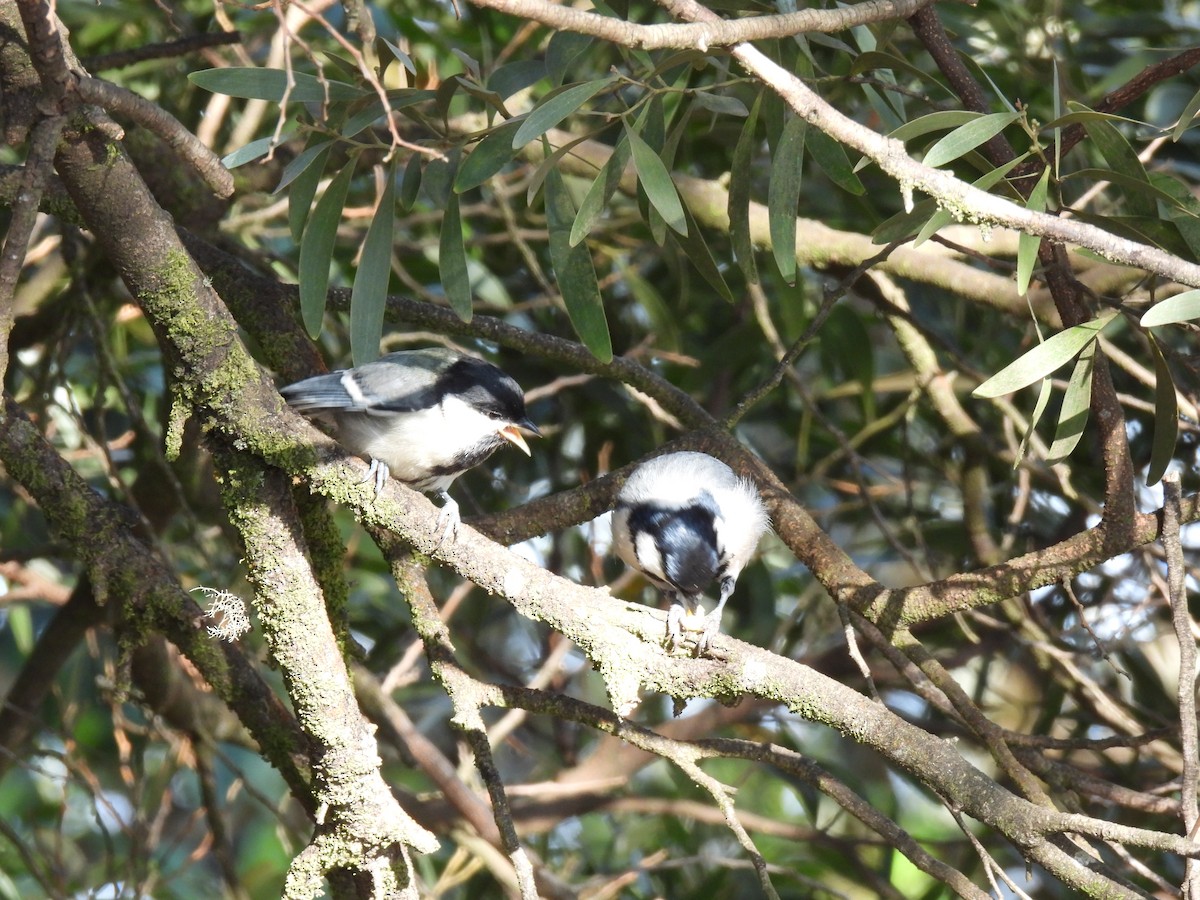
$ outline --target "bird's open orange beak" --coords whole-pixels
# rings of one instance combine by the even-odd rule
[[[531,452],[522,432],[522,428],[535,436],[541,436],[539,430],[530,422],[526,421],[507,425],[498,431],[499,436],[524,452],[527,456],[531,456]]]

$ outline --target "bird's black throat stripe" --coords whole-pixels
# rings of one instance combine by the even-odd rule
[[[636,548],[638,535],[644,533],[652,535],[660,558],[663,572],[669,584],[678,592],[687,596],[695,596],[703,592],[723,569],[718,552],[714,510],[710,502],[669,509],[649,504],[639,504],[631,508],[628,524]]]

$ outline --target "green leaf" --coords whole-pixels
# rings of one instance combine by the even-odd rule
[[[230,153],[221,159],[221,163],[228,169],[232,169],[253,161],[266,155],[270,150],[275,139],[273,136],[257,139]]]
[[[1140,320],[1140,324],[1144,327],[1154,327],[1178,323],[1200,318],[1200,289],[1193,289],[1176,295],[1159,302],[1144,313]]]
[[[720,270],[712,253],[704,239],[703,234],[689,210],[685,206],[684,211],[687,220],[688,230],[686,235],[677,234],[673,236],[698,272],[727,302],[734,303],[734,297]]]
[[[756,127],[764,96],[760,93],[752,107],[733,151],[728,199],[728,212],[731,240],[736,261],[748,283],[758,283],[758,275],[749,225],[749,207],[751,198],[753,154],[758,145]]]
[[[866,190],[853,169],[843,145],[819,129],[814,128],[807,132],[805,138],[805,146],[812,158],[835,184],[853,195],[862,196]]]
[[[1014,463],[1014,469],[1020,465],[1021,460],[1025,458],[1028,446],[1043,415],[1047,407],[1052,394],[1052,384],[1050,378],[1043,378],[1041,382],[1037,400],[1026,430],[1022,437]]]
[[[546,48],[545,63],[547,72],[552,82],[557,85],[563,82],[581,54],[587,51],[595,42],[593,38],[585,34],[563,31],[557,31],[551,37]]]
[[[749,115],[749,111],[741,100],[733,96],[712,93],[705,91],[695,91],[692,95],[694,102],[700,107],[721,115],[726,115],[738,117],[745,117]]]
[[[288,192],[288,218],[290,232],[294,241],[299,243],[304,231],[318,186],[327,162],[331,142],[325,142],[320,148],[321,152],[294,179]]]
[[[853,62],[850,72],[851,75],[860,75],[865,72],[881,69],[886,70],[897,70],[906,73],[915,81],[936,85],[936,81],[930,77],[929,73],[922,70],[917,66],[897,55],[880,51],[868,51],[855,55],[851,55]]]
[[[1063,398],[1054,440],[1047,454],[1047,461],[1052,462],[1064,459],[1074,450],[1081,438],[1089,417],[1093,371],[1097,341],[1092,341],[1084,347],[1077,360]]]
[[[439,247],[439,267],[443,288],[454,311],[463,322],[470,322],[473,314],[473,305],[461,219],[458,195],[452,194],[448,200],[443,217]]]
[[[1144,167],[1133,148],[1117,128],[1109,120],[1097,119],[1083,123],[1089,136],[1108,164],[1115,172],[1133,181],[1133,185],[1124,184],[1121,193],[1128,211],[1131,215],[1153,217],[1157,215],[1157,207],[1155,198],[1150,191],[1151,186]]]
[[[9,603],[6,609],[6,625],[16,649],[22,658],[28,658],[34,648],[36,640],[36,630],[33,625],[31,609],[29,605],[20,603]]]
[[[796,277],[796,252],[795,248],[797,208],[802,180],[803,151],[807,121],[794,115],[786,121],[775,149],[768,187],[768,218],[774,258],[784,281],[793,285]]]
[[[1154,355],[1156,375],[1155,390],[1155,415],[1151,456],[1147,471],[1146,483],[1149,487],[1161,480],[1173,458],[1178,432],[1179,413],[1175,385],[1170,371],[1158,342],[1150,335],[1150,344]]]
[[[229,67],[203,70],[190,73],[187,80],[206,90],[235,97],[282,102],[286,93],[288,101],[300,103],[355,100],[365,95],[366,91],[358,86],[327,78],[323,81],[307,73],[293,72],[294,83],[291,92],[287,93],[287,74],[284,70],[254,67]]]
[[[1165,173],[1155,172],[1150,177],[1155,188],[1170,197],[1172,202],[1166,209],[1167,216],[1191,251],[1192,258],[1200,257],[1200,201],[1191,194],[1190,187],[1177,178]]]
[[[522,90],[529,87],[547,75],[546,63],[540,60],[527,59],[514,61],[495,69],[488,77],[486,82],[488,89],[496,93],[501,99],[505,99]]]
[[[877,226],[870,234],[873,244],[886,244],[909,238],[922,229],[939,211],[937,202],[931,198],[926,198],[915,203],[911,212],[901,210]]]
[[[1103,121],[1117,123],[1123,123],[1143,128],[1154,128],[1150,123],[1128,117],[1092,110],[1075,101],[1067,101],[1073,111],[1064,115],[1060,116],[1041,126],[1039,133],[1075,124],[1085,124],[1097,121]]]
[[[1136,194],[1140,200],[1136,205],[1141,211],[1134,214],[1133,205],[1129,205],[1131,214],[1151,219],[1157,215],[1156,200],[1160,200],[1174,208],[1180,207],[1180,200],[1168,192],[1163,190],[1153,181],[1111,169],[1095,168],[1090,167],[1075,170],[1063,176],[1063,180],[1078,179],[1093,181],[1107,181],[1122,189],[1122,195],[1127,198]]]
[[[460,166],[454,182],[454,192],[461,193],[478,186],[496,174],[513,159],[515,154],[512,148],[512,136],[520,125],[520,121],[510,121],[497,126],[478,142]]]
[[[573,151],[574,147],[590,139],[590,135],[585,134],[550,152],[550,145],[548,140],[543,139],[543,149],[545,153],[545,157],[529,178],[526,189],[527,201],[531,206],[540,192],[545,179],[549,171],[560,167],[562,158]]]
[[[972,391],[973,396],[985,399],[999,397],[1029,385],[1050,374],[1083,351],[1087,346],[1095,341],[1103,329],[1117,317],[1114,312],[1099,318],[1067,329],[1049,338],[1020,357]]]
[[[652,206],[658,211],[665,223],[678,233],[686,235],[687,227],[680,199],[669,172],[659,156],[635,130],[626,122],[626,136],[629,142],[632,158],[641,184]]]
[[[612,345],[591,254],[585,242],[572,246],[569,240],[570,231],[576,213],[560,172],[554,167],[548,171],[545,178],[545,204],[549,234],[550,256],[561,293],[574,329],[590,352],[603,363],[612,360]]]
[[[1175,126],[1172,132],[1172,141],[1177,142],[1187,130],[1192,125],[1197,114],[1200,110],[1200,90],[1198,90],[1190,99],[1179,116]]]
[[[409,55],[399,47],[386,39],[382,39],[383,42],[393,55],[410,74],[416,75],[417,71],[415,63]]]
[[[423,179],[423,154],[413,153],[406,164],[402,179],[399,200],[400,210],[407,211],[411,209],[419,194]]]
[[[575,85],[552,95],[529,113],[518,129],[512,141],[512,148],[517,151],[531,141],[540,137],[575,112],[589,100],[616,80],[612,75],[605,78]]]
[[[917,137],[936,131],[941,131],[962,126],[978,119],[979,113],[962,110],[946,110],[928,114],[909,121],[889,133],[889,137],[905,142]]]
[[[926,166],[938,167],[956,159],[981,145],[999,133],[1010,124],[1020,118],[1020,112],[1003,112],[979,116],[946,135],[934,144],[925,155],[923,161]]]
[[[1041,239],[1041,235],[1033,235],[1022,232],[1018,239],[1017,268],[1017,287],[1019,296],[1024,296],[1027,292],[1037,260]],[[1035,212],[1044,212],[1046,205],[1050,170],[1048,166],[1031,192],[1026,207]]]
[[[352,287],[350,309],[350,339],[353,364],[359,366],[378,358],[391,269],[395,212],[395,200],[396,165],[394,161],[386,170],[384,189],[363,244],[359,266]]]
[[[584,240],[606,207],[611,197],[620,183],[621,177],[631,156],[631,149],[628,140],[623,135],[581,201],[580,206],[572,227],[569,240],[572,247]]]
[[[285,167],[278,184],[272,193],[279,193],[320,159],[321,165],[317,168],[322,168],[330,147],[333,143],[332,139],[319,139],[310,144]]]
[[[426,197],[435,209],[445,207],[452,192],[453,174],[453,167],[450,159],[433,159],[426,161],[421,182],[421,188]]]
[[[337,229],[345,203],[345,199],[358,157],[353,155],[334,177],[317,203],[304,229],[300,250],[298,278],[301,312],[305,327],[310,336],[315,338],[320,334],[327,296],[330,266]]]

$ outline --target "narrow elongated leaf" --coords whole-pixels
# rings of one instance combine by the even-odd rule
[[[585,194],[582,200],[571,230],[569,241],[572,247],[584,240],[606,207],[611,197],[619,185],[622,175],[631,155],[631,151],[628,139],[622,136],[610,156]]]
[[[408,211],[416,200],[422,184],[423,178],[422,155],[414,152],[406,164],[402,179],[399,200],[400,210]]]
[[[916,82],[923,82],[933,85],[934,81],[927,72],[923,71],[917,66],[897,55],[881,51],[867,51],[860,54],[852,54],[853,63],[850,71],[850,75],[859,75],[869,71],[880,69],[901,71],[907,74]]]
[[[288,191],[288,214],[289,228],[294,241],[300,242],[312,207],[313,200],[328,158],[330,148],[329,143],[325,143],[316,157],[293,181]]]
[[[1130,215],[1152,217],[1157,215],[1156,199],[1149,191],[1150,185],[1145,169],[1133,148],[1118,129],[1109,121],[1099,119],[1083,123],[1089,136],[1108,164],[1115,172],[1134,182],[1133,186],[1123,188],[1121,192]]]
[[[1171,205],[1167,207],[1166,214],[1189,248],[1193,258],[1200,257],[1200,201],[1191,194],[1190,187],[1175,177],[1165,173],[1155,172],[1150,175],[1154,187],[1171,198]]]
[[[512,148],[517,151],[531,141],[537,139],[575,112],[589,100],[613,82],[612,76],[576,85],[555,94],[531,111],[513,137]]]
[[[642,137],[627,124],[626,135],[639,180],[650,202],[662,217],[663,221],[678,233],[687,235],[687,227],[680,199],[669,172],[659,156]]]
[[[736,97],[720,94],[716,94],[703,91],[696,91],[693,95],[693,100],[698,106],[718,114],[740,117],[746,117],[749,113],[744,103]]]
[[[686,235],[674,235],[674,237],[692,264],[705,280],[728,302],[733,303],[734,297],[720,270],[712,253],[704,239],[703,234],[689,210],[684,206],[684,212],[687,219],[688,231]]]
[[[565,145],[551,152],[548,140],[543,139],[543,149],[545,153],[545,158],[529,178],[526,191],[528,203],[532,205],[540,192],[545,179],[549,171],[560,167],[562,158],[573,151],[577,145],[589,139],[589,135],[585,134],[569,142]]]
[[[399,47],[386,39],[381,39],[393,55],[409,73],[415,75],[417,72],[416,66],[411,57]]]
[[[1094,358],[1098,341],[1092,341],[1080,353],[1067,387],[1061,407],[1054,440],[1047,454],[1047,461],[1052,462],[1066,458],[1076,447],[1082,435],[1089,417]]]
[[[843,145],[827,135],[819,129],[814,128],[806,132],[805,146],[815,162],[835,184],[853,195],[860,196],[865,193],[865,188],[854,171]]]
[[[378,358],[391,269],[395,206],[396,167],[394,163],[387,168],[384,189],[363,244],[359,265],[351,292],[350,317],[350,339],[353,364],[358,366]]]
[[[749,226],[749,206],[751,197],[752,159],[758,143],[756,127],[764,97],[760,94],[753,105],[733,151],[728,199],[728,210],[731,240],[736,261],[748,283],[758,283],[758,276]]]
[[[1173,458],[1178,432],[1179,412],[1174,380],[1158,343],[1151,334],[1150,343],[1154,356],[1156,373],[1155,394],[1155,413],[1151,457],[1147,470],[1146,483],[1149,487],[1161,480]]]
[[[1047,376],[1075,357],[1098,337],[1104,327],[1114,320],[1116,313],[1111,313],[1102,317],[1067,329],[1051,337],[1024,354],[974,390],[972,395],[981,398],[995,398],[1027,386]]]
[[[945,110],[924,115],[905,123],[889,133],[889,136],[901,141],[906,142],[912,139],[936,131],[940,131],[959,127],[978,119],[980,114],[964,110]]]
[[[935,167],[943,165],[958,158],[981,145],[999,133],[1006,127],[1020,117],[1020,112],[1004,112],[979,116],[973,121],[959,127],[936,142],[925,155],[923,162],[928,166]]]
[[[285,168],[281,176],[279,183],[272,193],[278,193],[285,188],[317,162],[320,157],[322,167],[329,148],[334,142],[330,139],[323,139],[314,142],[292,160]]]
[[[315,338],[320,334],[327,296],[330,265],[337,229],[345,203],[348,187],[354,172],[357,157],[351,157],[333,179],[318,202],[304,230],[300,247],[299,270],[299,289],[302,318],[309,335]]]
[[[774,258],[784,281],[794,285],[796,276],[796,254],[795,245],[797,208],[802,178],[803,149],[807,122],[796,115],[785,123],[775,150],[768,187],[768,218]]]
[[[459,193],[478,186],[496,174],[513,159],[514,155],[511,145],[512,136],[520,125],[520,121],[511,121],[498,126],[478,142],[460,166],[454,182],[454,190]]]
[[[1177,143],[1183,134],[1193,123],[1198,112],[1200,112],[1200,90],[1198,90],[1190,99],[1181,113],[1172,132],[1172,141]]]
[[[1038,398],[1024,434],[1023,434],[1014,463],[1014,470],[1018,467],[1025,456],[1030,442],[1038,424],[1048,405],[1052,392],[1052,384],[1050,378],[1044,378],[1041,382]]]
[[[1157,207],[1152,214],[1149,210],[1156,200],[1160,200],[1172,207],[1180,207],[1180,199],[1162,189],[1151,180],[1143,180],[1141,177],[1110,169],[1088,167],[1075,170],[1063,176],[1064,181],[1075,179],[1090,181],[1107,181],[1122,189],[1123,196],[1128,197],[1134,194],[1140,195],[1138,205],[1143,210],[1137,214],[1147,217],[1151,217],[1157,214]]]
[[[266,137],[252,141],[227,155],[220,160],[227,169],[232,169],[253,161],[267,155],[274,141],[274,137]]]
[[[547,74],[546,64],[541,60],[517,60],[495,69],[487,78],[487,87],[494,92],[502,99],[506,99],[516,93],[534,84]]]
[[[290,101],[303,103],[354,100],[365,95],[367,91],[356,86],[327,78],[323,81],[307,73],[293,72],[293,86],[291,92],[287,94],[287,73],[279,69],[252,67],[229,67],[203,70],[188,74],[188,80],[206,90],[235,97],[281,102],[286,94]]]
[[[443,288],[454,312],[465,322],[469,322],[473,314],[472,296],[460,213],[459,197],[455,193],[448,198],[443,218],[439,246],[439,267]]]
[[[1159,302],[1146,311],[1139,321],[1143,327],[1154,327],[1182,322],[1200,318],[1200,290],[1194,289],[1179,294]]]
[[[573,327],[588,350],[602,362],[609,362],[612,358],[611,340],[593,263],[586,243],[571,245],[569,240],[570,230],[576,214],[560,172],[554,167],[548,171],[545,178],[545,204],[549,234],[549,249],[558,284]]]
[[[1017,266],[1017,287],[1019,297],[1026,294],[1036,264],[1041,241],[1041,235],[1033,235],[1022,232],[1018,239]],[[1044,212],[1046,205],[1050,170],[1047,166],[1031,193],[1026,205],[1031,211]]]
[[[590,48],[596,42],[592,37],[580,33],[560,31],[553,34],[548,43],[545,56],[547,73],[555,85],[563,83],[579,56]]]

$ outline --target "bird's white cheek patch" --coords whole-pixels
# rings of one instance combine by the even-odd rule
[[[636,534],[635,545],[635,553],[643,571],[660,579],[665,578],[661,557],[653,536],[645,532]]]

